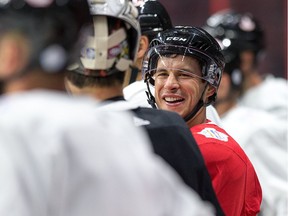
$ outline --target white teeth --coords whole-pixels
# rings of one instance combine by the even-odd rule
[[[165,97],[164,100],[168,102],[173,102],[181,100],[179,99],[181,98],[169,97]]]

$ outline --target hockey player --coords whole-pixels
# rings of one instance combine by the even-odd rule
[[[207,119],[206,114],[206,106],[214,102],[217,94],[217,89],[220,82],[225,63],[220,47],[215,39],[205,31],[200,28],[188,26],[176,26],[175,28],[161,32],[152,42],[143,63],[143,68],[148,89],[150,102],[160,109],[172,111],[179,113],[185,120],[198,144],[213,182],[214,189],[224,213],[228,216],[243,215],[256,215],[259,211],[262,198],[261,188],[255,171],[249,159],[239,145],[226,131]],[[154,97],[151,92],[149,83],[155,87]]]
[[[267,216],[274,215],[281,216],[288,215],[288,210],[287,206],[288,200],[288,174],[287,166],[288,162],[287,151],[287,122],[283,117],[279,119],[284,112],[285,108],[276,102],[278,98],[271,98],[268,103],[271,109],[274,105],[276,107],[270,110],[255,108],[247,106],[239,102],[239,98],[244,93],[243,99],[245,96],[244,83],[250,83],[253,76],[261,81],[263,79],[255,72],[253,72],[242,75],[240,63],[245,59],[240,60],[241,50],[247,49],[254,52],[246,52],[252,54],[254,64],[258,63],[257,55],[259,55],[263,47],[263,34],[262,29],[251,14],[240,14],[229,10],[225,10],[212,15],[207,21],[207,28],[217,39],[224,49],[222,51],[227,61],[219,88],[215,105],[216,108],[221,117],[223,127],[237,140],[249,157],[255,168],[261,184],[263,193],[263,202],[261,206],[261,216]],[[270,85],[275,85],[276,88],[270,87],[269,92],[273,89],[279,97],[279,101],[284,105],[285,97],[283,97],[288,91],[282,92],[284,82],[282,79],[270,77],[260,82],[258,87],[255,87],[255,93],[260,89],[265,89],[266,84]],[[217,32],[220,27],[225,32],[221,36]],[[243,23],[249,23],[250,29],[244,28]],[[228,39],[229,33],[234,32],[234,38]],[[226,43],[227,39],[231,41],[230,47]],[[263,100],[255,96],[254,101]],[[266,93],[265,98],[271,93]],[[246,90],[249,96],[250,90]],[[274,99],[276,103],[273,105]],[[277,113],[280,114],[277,118]]]
[[[288,87],[287,80],[283,78],[277,77],[271,74],[264,74],[259,71],[259,65],[265,56],[265,33],[261,24],[251,13],[238,13],[232,10],[225,10],[216,13],[209,17],[204,28],[215,38],[222,44],[223,52],[227,64],[226,68],[233,72],[233,76],[239,80],[241,91],[238,97],[239,101],[242,105],[267,111],[271,113],[287,123],[288,115],[288,105],[287,101],[288,95]]]
[[[149,134],[155,153],[159,155],[163,158],[175,169],[185,182],[185,183],[198,192],[201,198],[214,204],[217,210],[217,215],[223,215],[212,187],[211,181],[197,145],[185,123],[181,117],[176,113],[148,108],[141,108],[130,103],[124,100],[123,93],[123,83],[126,72],[133,63],[138,49],[140,31],[139,24],[137,20],[137,10],[131,3],[118,1],[107,0],[103,6],[96,2],[91,5],[91,12],[94,22],[94,27],[88,40],[81,53],[80,62],[71,67],[68,73],[66,82],[68,91],[75,95],[80,94],[89,95],[93,97],[97,100],[103,101],[103,108],[132,110],[135,116],[135,124],[145,127]]]

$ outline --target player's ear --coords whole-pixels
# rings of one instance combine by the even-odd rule
[[[205,97],[205,101],[206,103],[209,99],[210,98],[214,95],[216,91],[215,87],[211,86],[213,85],[208,85],[206,90]]]
[[[0,38],[0,77],[5,79],[14,75],[24,68],[27,63],[29,56],[29,48],[28,43],[24,38],[19,35],[13,34],[7,34],[9,33],[2,35]]]
[[[142,59],[144,57],[145,53],[149,46],[149,40],[147,36],[143,35],[140,37],[140,41],[138,50],[137,55],[137,59]]]

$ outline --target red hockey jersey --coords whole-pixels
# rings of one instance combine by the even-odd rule
[[[203,156],[211,178],[214,189],[220,204],[226,216],[254,216],[259,212],[262,199],[262,190],[256,173],[252,164],[247,156],[238,143],[223,129],[211,122],[208,122],[203,124],[197,125],[191,128],[190,129],[199,146],[201,152]]]

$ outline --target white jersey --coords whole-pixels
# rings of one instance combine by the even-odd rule
[[[147,94],[146,96],[147,87],[146,82],[145,84],[143,80],[139,80],[141,81],[136,81],[130,84],[123,89],[124,98],[137,106],[146,107],[151,107],[147,100]],[[150,85],[151,89],[151,93],[154,93],[154,87]]]
[[[31,91],[3,97],[0,101],[0,215],[13,216],[116,216],[161,216],[165,215],[172,216],[213,215],[211,206],[200,201],[197,195],[183,184],[175,173],[160,159],[151,153],[150,144],[145,133],[139,128],[134,126],[131,116],[123,111],[111,111],[95,109],[96,104],[88,99],[73,98],[55,92]]]
[[[147,87],[146,82],[145,84],[143,80],[139,80],[141,81],[137,81],[130,84],[123,89],[124,97],[127,101],[129,101],[135,105],[137,106],[146,107],[151,107],[151,106],[147,101],[147,97],[146,90],[147,92]],[[206,108],[207,119],[208,119],[220,126],[221,126],[221,121],[219,116],[215,108],[211,105]],[[152,94],[154,93],[154,87],[150,85],[150,89]]]
[[[287,206],[288,202],[287,196],[288,196],[288,179],[287,167],[288,163],[287,140],[287,125],[283,121],[279,121],[275,116],[263,111],[245,107],[237,106],[225,114],[222,119],[223,128],[239,143],[246,153],[254,166],[262,188],[263,195],[263,199],[261,207],[261,216],[287,216],[288,214]]]
[[[288,84],[286,79],[273,77],[274,76],[270,75],[265,78],[261,84],[250,89],[245,93],[243,97],[240,98],[240,104],[250,107],[267,111],[272,113],[281,119],[285,119],[287,122],[288,116]]]

